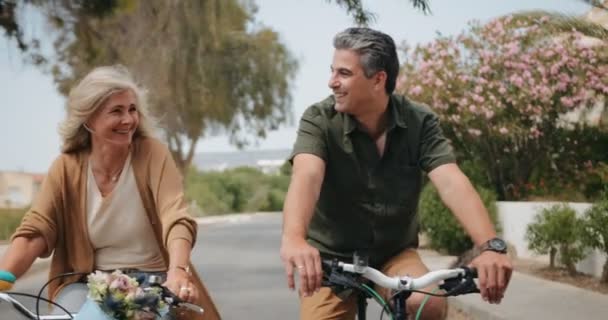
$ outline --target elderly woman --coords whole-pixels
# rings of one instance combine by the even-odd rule
[[[197,224],[190,216],[184,197],[181,177],[167,147],[153,137],[152,120],[148,113],[144,91],[135,82],[127,70],[121,66],[95,68],[70,92],[67,104],[67,118],[59,128],[63,141],[62,152],[51,166],[37,198],[13,236],[10,247],[0,262],[0,270],[17,278],[26,272],[36,258],[52,255],[50,278],[68,272],[92,272],[96,270],[110,271],[118,269],[128,273],[161,274],[166,280],[164,285],[183,299],[201,305],[205,310],[203,317],[181,312],[178,319],[219,319],[219,315],[199,277],[192,268],[189,257],[196,238]],[[49,285],[49,296],[68,303],[75,292],[81,293],[87,288],[81,283],[82,275],[57,279]]]

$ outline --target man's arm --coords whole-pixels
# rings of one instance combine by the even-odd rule
[[[479,196],[468,179],[462,172],[457,165],[452,163],[441,165],[429,172],[428,176],[436,188],[443,202],[451,211],[477,246],[496,236],[496,232],[485,207]],[[471,265],[477,269],[479,276],[479,286],[483,298],[491,303],[499,303],[503,296],[510,279],[513,265],[507,255],[489,251],[484,251],[472,261]]]
[[[456,164],[451,163],[439,166],[427,174],[437,190],[443,202],[451,211],[472,239],[474,243],[478,246],[490,239],[496,237],[496,232],[490,219],[486,209],[478,194],[468,179]]]
[[[280,255],[285,267],[289,287],[294,290],[294,267],[298,269],[300,280],[300,292],[306,296],[310,295],[321,286],[322,274],[320,255],[317,249],[309,245],[306,241],[307,228],[314,212],[314,208],[318,199],[325,172],[325,163],[323,159],[311,154],[302,153],[295,156],[293,160],[293,170],[291,180],[284,204],[283,215],[283,231]]]

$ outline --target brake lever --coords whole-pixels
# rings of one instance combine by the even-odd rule
[[[333,290],[331,291],[342,300],[346,300],[353,292],[355,288],[356,289],[362,292],[366,292],[359,282],[357,280],[357,276],[353,275],[349,275],[339,272],[339,268],[337,260],[333,259],[335,260],[330,263],[323,263],[324,274],[322,284],[324,286],[330,287]]]
[[[460,276],[453,278],[445,280],[439,287],[446,292],[445,296],[454,296],[471,293],[479,293],[480,291],[477,286],[474,280],[473,280],[476,276],[476,270],[466,267],[462,267],[466,270],[464,276]]]
[[[162,286],[160,282],[160,278],[157,279],[156,276],[150,276],[150,281],[149,279],[150,286],[160,288],[161,292],[162,299],[171,306],[182,307],[196,312],[203,315],[204,310],[203,308],[195,304],[190,303],[183,300],[166,287]]]

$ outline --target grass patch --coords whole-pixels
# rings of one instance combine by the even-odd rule
[[[19,209],[4,209],[0,208],[0,240],[8,240],[15,230],[20,224],[24,214],[26,213],[27,209],[23,208]]]

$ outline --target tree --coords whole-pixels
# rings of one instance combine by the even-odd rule
[[[606,189],[601,200],[596,203],[585,212],[584,220],[584,235],[583,233],[585,243],[591,247],[601,250],[604,254],[608,254],[608,189]],[[608,284],[608,257],[604,264],[601,279],[602,283]]]
[[[334,2],[345,9],[347,13],[353,17],[354,22],[358,24],[363,26],[367,25],[375,19],[375,14],[363,8],[362,0],[326,0],[329,2]],[[431,12],[428,0],[409,0],[412,4],[414,8],[421,10],[424,14],[430,14]]]
[[[550,267],[554,268],[557,255],[559,252],[561,263],[566,267],[570,274],[576,274],[576,263],[584,257],[586,245],[581,242],[583,230],[582,223],[576,216],[576,212],[571,208],[564,204],[560,204],[542,210],[539,215],[535,216],[534,222],[527,226],[526,235],[528,242],[528,247],[538,254],[550,254]]]
[[[581,19],[538,12],[532,12],[498,18],[484,25],[472,22],[470,30],[456,37],[440,37],[430,44],[418,46],[413,50],[406,49],[406,57],[398,83],[398,91],[431,106],[441,119],[447,136],[464,158],[473,162],[486,173],[487,180],[497,192],[500,200],[523,198],[530,183],[550,178],[560,182],[571,181],[593,150],[582,149],[579,143],[580,135],[587,128],[586,123],[567,121],[569,115],[605,102],[608,95],[608,40],[608,33],[603,27]]]
[[[56,33],[55,56],[50,68],[61,93],[67,94],[74,83],[95,66],[119,63],[126,65],[150,91],[150,102],[160,119],[164,134],[178,166],[183,170],[190,166],[198,140],[203,136],[221,131],[229,132],[232,142],[240,146],[251,142],[251,137],[261,137],[289,120],[291,109],[290,81],[295,74],[297,63],[274,31],[255,22],[256,7],[252,3],[235,0],[177,1],[116,1],[113,6],[92,9],[83,5],[97,3],[72,0],[54,4],[45,9]]]
[[[0,25],[5,31],[7,37],[14,38],[17,43],[19,48],[24,52],[28,47],[21,26],[24,21],[19,21],[15,12],[21,7],[28,4],[45,7],[48,10],[57,5],[56,1],[50,3],[46,0],[0,0]],[[64,0],[62,5],[69,4],[70,7],[78,7],[89,14],[98,15],[104,15],[131,1],[129,0]],[[328,2],[334,2],[345,9],[348,14],[353,16],[353,20],[358,24],[363,25],[367,25],[370,21],[374,20],[374,14],[364,9],[361,0],[325,0]],[[430,7],[427,0],[409,0],[415,8],[419,9],[424,13],[430,13]],[[585,1],[600,8],[599,2],[594,0]]]

